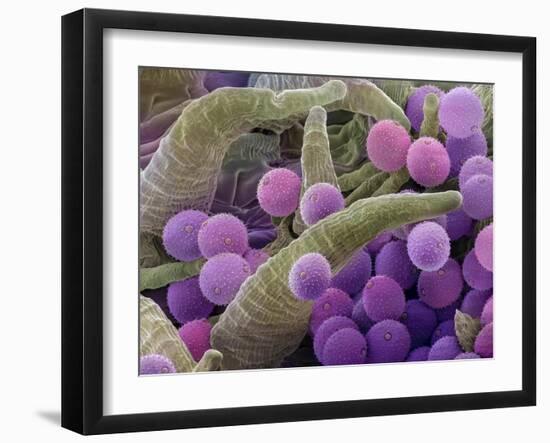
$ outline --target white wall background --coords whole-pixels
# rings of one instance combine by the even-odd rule
[[[0,88],[0,170],[1,207],[0,224],[3,237],[0,247],[1,275],[0,294],[0,439],[11,442],[39,440],[62,442],[83,439],[59,427],[60,387],[60,15],[82,7],[148,10],[170,12],[234,16],[474,32],[530,35],[538,37],[538,69],[539,227],[550,223],[548,196],[550,181],[542,171],[550,171],[549,156],[543,153],[544,123],[550,120],[550,89],[544,89],[542,78],[550,76],[550,34],[544,2],[534,0],[490,2],[464,0],[449,5],[436,1],[361,2],[344,0],[324,4],[291,0],[263,2],[208,0],[196,2],[126,0],[46,1],[5,1],[2,6]],[[545,321],[550,304],[545,296],[550,287],[547,271],[550,261],[548,232],[539,229],[538,304],[539,387],[537,407],[283,424],[136,434],[97,437],[93,441],[187,441],[270,442],[310,440],[332,442],[343,439],[423,442],[506,441],[546,441],[550,436],[550,383],[547,378],[550,366],[550,325]]]

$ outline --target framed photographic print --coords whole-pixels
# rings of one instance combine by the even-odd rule
[[[63,186],[62,426],[84,434],[123,432],[534,405],[536,401],[536,277],[535,38],[231,18],[85,9],[62,17]]]

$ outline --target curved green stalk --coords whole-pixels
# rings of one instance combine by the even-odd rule
[[[302,180],[300,199],[302,198],[306,190],[315,183],[328,183],[338,188],[338,183],[332,159],[326,127],[326,121],[327,115],[325,110],[319,106],[315,106],[310,111],[305,123],[301,160]],[[293,231],[297,234],[301,234],[307,227],[302,218],[299,207],[295,213],[293,224]]]
[[[194,368],[192,372],[206,372],[219,370],[221,366],[223,359],[223,355],[219,351],[212,349],[208,349],[203,355],[201,359]]]
[[[391,119],[399,122],[405,129],[410,130],[410,123],[402,108],[397,104],[385,93],[371,81],[364,79],[340,78],[346,85],[348,90],[346,96],[341,100],[326,106],[327,111],[344,110],[371,116],[378,120]],[[274,74],[263,74],[258,77],[255,88],[269,88],[276,91],[288,89],[296,89],[307,88],[320,85],[335,77]]]
[[[365,148],[365,141],[368,130],[368,117],[359,114],[355,114],[353,119],[328,136],[330,145],[331,153],[337,175],[356,169],[359,163],[363,161],[366,155]]]
[[[359,200],[371,197],[376,190],[389,178],[389,173],[381,171],[376,173],[366,180],[351,193],[345,198],[345,206],[347,207]]]
[[[152,300],[140,294],[139,299],[140,310],[139,323],[140,332],[139,336],[140,342],[140,356],[151,354],[160,354],[170,359],[173,363],[177,372],[191,372],[196,365],[195,361],[179,336],[176,329],[158,305]]]
[[[140,356],[152,354],[161,354],[171,360],[175,367],[177,372],[197,372],[214,371],[220,368],[223,356],[219,351],[212,349],[207,350],[199,362],[195,362],[191,354],[179,336],[178,332],[159,306],[152,300],[141,295],[139,296],[140,310],[139,320],[140,324]]]
[[[285,91],[279,94],[267,89],[241,88],[221,88],[194,101],[186,107],[166,137],[162,140],[159,148],[142,174],[140,194],[140,225],[142,233],[149,232],[160,236],[169,217],[184,209],[209,210],[216,188],[217,179],[225,154],[235,139],[257,127],[277,126],[282,121],[294,122],[307,113],[312,106],[329,104],[343,98],[346,93],[346,87],[343,82],[334,79],[315,89]]]
[[[315,252],[324,255],[330,263],[333,272],[338,272],[354,253],[375,237],[379,232],[395,229],[403,225],[433,218],[458,208],[462,203],[462,196],[456,190],[443,193],[425,194],[394,194],[360,200],[341,212],[333,214],[306,230],[302,235],[260,267],[255,274],[248,278],[241,287],[236,297],[229,305],[212,330],[211,345],[224,354],[223,369],[257,368],[278,366],[283,359],[297,348],[307,331],[309,316],[311,312],[311,302],[302,301],[293,296],[288,287],[288,274],[295,261],[304,254]]]
[[[342,192],[347,192],[351,191],[355,189],[367,180],[379,172],[380,172],[374,165],[372,162],[365,162],[361,167],[351,172],[341,175],[338,179],[338,183],[340,188]]]
[[[406,167],[403,168],[395,172],[390,174],[388,178],[382,184],[372,195],[372,197],[375,197],[387,194],[397,193],[405,183],[409,180],[410,176],[408,171]]]
[[[430,93],[426,95],[424,100],[423,111],[424,117],[421,125],[420,132],[421,137],[425,136],[430,137],[437,139],[439,132],[439,119],[438,115],[439,105],[439,99],[436,94]]]
[[[345,109],[354,112],[374,117],[378,121],[386,119],[394,120],[401,124],[408,132],[411,127],[410,122],[406,116],[402,108],[394,102],[380,89],[373,83],[367,80],[353,79],[349,79],[345,82],[348,89],[346,96],[341,101],[333,103],[329,108],[333,108]]]
[[[141,268],[139,278],[139,290],[140,292],[147,289],[155,289],[163,287],[175,281],[180,281],[199,274],[201,268],[205,261],[204,259],[200,259],[190,262],[176,262],[168,263],[154,267],[148,268]]]

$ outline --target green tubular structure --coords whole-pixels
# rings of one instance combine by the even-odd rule
[[[366,162],[359,168],[351,172],[342,175],[338,178],[338,182],[341,192],[347,192],[352,191],[358,187],[364,182],[373,176],[380,171],[370,162]]]
[[[284,91],[278,94],[266,89],[242,88],[221,88],[194,101],[186,107],[166,137],[162,140],[158,150],[142,174],[140,194],[141,203],[140,224],[141,232],[149,232],[160,236],[168,218],[184,209],[209,210],[216,188],[216,182],[226,152],[238,137],[254,128],[276,126],[282,121],[289,126],[302,117],[315,105],[325,105],[341,99],[346,95],[346,87],[342,81],[334,80],[312,89]]]
[[[436,94],[430,93],[426,95],[424,100],[423,111],[424,117],[421,125],[420,132],[420,137],[431,137],[437,139],[439,132],[439,119],[438,115],[439,105],[439,100]]]
[[[311,186],[317,183],[328,183],[338,188],[338,180],[336,176],[332,159],[326,127],[326,121],[327,115],[325,110],[321,106],[316,106],[311,109],[304,126],[304,134],[301,159],[302,173],[302,181],[300,199],[302,198],[306,190]],[[300,235],[307,227],[301,216],[300,208],[298,208],[295,213],[293,224],[293,232]]]
[[[361,199],[367,198],[372,196],[375,191],[389,178],[389,173],[380,171],[373,175],[367,179],[359,186],[345,198],[345,206],[347,207],[357,201]]]
[[[304,254],[315,252],[324,255],[331,265],[334,274],[338,272],[354,253],[381,232],[397,228],[403,225],[433,218],[458,208],[462,203],[462,196],[456,190],[442,193],[424,194],[396,194],[360,200],[344,210],[329,216],[308,229],[299,237],[272,257],[244,282],[234,300],[230,303],[213,328],[211,336],[211,346],[224,354],[222,369],[262,368],[278,366],[284,358],[296,349],[306,333],[312,303],[296,299],[288,288],[288,274],[295,261]]]

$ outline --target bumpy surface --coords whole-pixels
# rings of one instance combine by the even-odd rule
[[[409,257],[414,265],[420,269],[426,271],[434,271],[440,269],[448,260],[450,253],[450,240],[445,230],[439,224],[432,222],[423,222],[414,227],[408,236],[407,247]]]
[[[310,253],[304,255],[297,260],[292,267],[289,274],[289,287],[293,294],[298,298],[304,300],[315,300],[329,287],[331,280],[331,272],[330,265],[324,256],[317,253]]]
[[[388,319],[396,320],[403,314],[405,307],[405,296],[402,289],[396,281],[389,277],[383,275],[379,275],[371,278],[366,284],[363,290],[362,297],[365,310],[367,316],[376,322]]]
[[[367,344],[365,338],[360,332],[353,328],[345,328],[339,330],[331,335],[327,340],[323,348],[322,360],[323,365],[339,365],[360,364],[365,362],[367,351]]]
[[[474,341],[480,330],[481,326],[479,318],[475,318],[466,313],[457,310],[454,319],[454,327],[457,339],[462,348],[465,352],[471,352],[474,348]]]
[[[414,349],[427,343],[431,337],[437,325],[437,317],[434,310],[421,301],[415,299],[407,301],[405,310],[400,319],[401,322],[406,325],[411,337],[411,347]]]
[[[207,350],[210,348],[210,339],[211,325],[205,318],[200,320],[194,320],[183,325],[178,332],[180,337],[187,347],[195,360],[199,361]]]
[[[199,282],[200,288],[204,296],[213,303],[217,305],[226,305],[234,298],[242,284],[246,280],[250,274],[250,267],[246,260],[237,254],[229,253],[223,253],[215,256],[208,260],[201,270],[199,277]]]
[[[139,371],[140,375],[164,374],[167,373],[175,373],[176,369],[172,362],[166,357],[162,355],[158,354],[148,354],[150,355],[145,355],[140,358],[140,367]]]
[[[405,225],[398,229],[393,231],[393,236],[401,240],[407,240],[408,236],[410,232],[418,223],[409,224]],[[447,229],[447,214],[440,216],[430,220],[428,220],[436,223],[440,225],[443,229]],[[411,192],[409,191],[400,191],[403,192]]]
[[[301,156],[302,183],[301,187],[300,200],[302,200],[305,192],[313,185],[317,183],[326,183],[333,186],[340,192],[340,189],[334,166],[326,124],[327,116],[326,111],[321,106],[315,106],[310,111],[305,123]],[[295,233],[301,234],[307,227],[302,217],[301,210],[296,210],[295,217],[293,223],[293,229]],[[334,199],[339,200],[338,195]]]
[[[319,325],[340,315],[348,325],[330,333],[324,342],[337,333],[328,364],[369,363],[365,336],[377,325],[366,313],[361,291],[372,271],[362,272],[358,264],[368,251],[389,269],[375,276],[390,279],[392,271],[400,291],[399,303],[405,301],[406,278],[398,283],[397,260],[382,255],[383,246],[398,244],[416,280],[420,271],[409,256],[409,232],[426,222],[439,223],[452,239],[452,258],[461,263],[473,249],[475,237],[492,219],[474,219],[469,215],[446,218],[449,211],[458,211],[463,203],[461,193],[443,191],[458,189],[475,203],[465,184],[481,172],[490,178],[488,154],[492,159],[492,88],[482,85],[468,86],[480,99],[488,113],[479,130],[464,139],[456,139],[456,133],[440,125],[440,101],[436,92],[426,93],[416,109],[422,113],[420,128],[412,129],[403,110],[409,96],[421,82],[346,80],[333,82],[327,77],[253,74],[249,84],[257,89],[240,88],[205,88],[201,74],[189,80],[189,90],[183,103],[179,95],[165,90],[145,97],[151,110],[144,125],[140,124],[141,186],[140,289],[164,288],[163,296],[154,298],[159,305],[148,305],[141,353],[163,346],[161,354],[173,360],[176,371],[200,371],[222,369],[272,368],[316,365],[314,344]],[[174,263],[161,237],[171,216],[191,210],[204,211],[202,215],[233,214],[246,226],[246,249],[233,253],[249,267],[251,275],[235,289],[236,295],[226,307],[216,307],[213,316],[202,321],[212,325],[211,344],[197,364],[171,324],[179,323],[169,312],[167,287],[192,278],[209,265],[204,257]],[[424,305],[414,281],[406,291],[409,302],[398,320],[409,335],[409,346],[404,354],[387,361],[402,361],[410,356],[419,361],[428,357],[430,340],[436,341],[437,331],[456,337],[463,353],[472,353],[482,326],[481,319],[470,316],[487,307],[486,324],[492,315],[492,305],[467,293],[445,307],[436,309]],[[409,143],[418,137],[449,145],[441,154],[459,153],[454,167],[464,168],[462,179],[451,176],[432,188],[414,181],[406,166],[391,172],[381,171],[367,156],[367,139],[374,126],[387,120],[397,122],[405,130]],[[342,207],[309,227],[302,218],[299,202],[284,216],[269,215],[258,203],[258,189],[262,177],[274,168],[287,170],[300,179],[299,201],[311,186],[325,182],[335,187],[335,198],[344,199]],[[324,304],[293,296],[288,279],[293,265],[306,254],[319,254],[325,257],[333,274]],[[417,330],[433,328],[433,316],[445,320],[430,337],[418,338]],[[180,298],[180,320],[199,307]],[[380,297],[374,308],[395,307],[391,297]],[[480,162],[468,161],[475,150],[483,150]],[[211,253],[209,263],[228,252],[222,250]],[[461,115],[452,123],[459,124],[471,116]],[[398,195],[405,190],[412,190],[416,195]],[[441,83],[445,91],[457,84]],[[292,89],[276,96],[276,90]],[[402,240],[392,243],[392,234]],[[174,92],[182,85],[176,81]],[[453,151],[453,144],[463,148]],[[152,297],[150,289],[144,295]]]
[[[168,254],[177,259],[183,261],[192,261],[201,257],[201,253],[198,245],[198,232],[202,224],[208,219],[208,215],[203,212],[194,210],[185,210],[170,218],[166,224],[163,231],[163,244]]]
[[[437,325],[434,331],[430,340],[431,346],[443,337],[448,336],[456,336],[454,319],[450,319],[444,321]]]
[[[351,317],[353,309],[353,302],[350,296],[341,290],[334,288],[329,288],[314,302],[309,321],[309,328],[312,335],[315,335],[321,324],[326,320],[334,316],[340,316]]]
[[[300,197],[301,181],[297,174],[285,168],[278,168],[270,171],[262,177],[258,185],[257,195],[259,203],[262,209],[272,216],[283,217],[292,214],[298,206]]]
[[[485,117],[482,126],[482,130],[490,144],[494,143],[493,142],[493,89],[492,85],[482,84],[476,84],[471,87],[472,91],[479,97],[485,110]]]
[[[368,353],[367,354],[367,363],[373,363],[398,362],[404,361],[410,351],[411,343],[410,335],[405,325],[395,320],[385,320],[375,324],[368,332],[366,336]]]
[[[414,90],[414,91],[409,97],[405,108],[405,112],[411,123],[411,125],[416,131],[420,131],[421,126],[424,119],[424,105],[425,97],[430,93],[434,93],[439,99],[444,93],[438,87],[431,85],[424,85]]]
[[[493,223],[485,227],[481,230],[476,238],[475,243],[474,251],[477,259],[482,266],[489,271],[493,271]]]
[[[481,321],[482,325],[485,325],[493,322],[493,297],[490,297],[483,308],[481,316]]]
[[[182,342],[178,334],[177,330],[156,303],[150,299],[140,295],[140,321],[139,325],[140,331],[139,335],[141,356],[152,354],[162,354],[173,362],[177,372],[191,372],[195,366],[195,362],[189,351]]]
[[[473,249],[465,257],[462,268],[464,278],[470,287],[480,290],[489,290],[493,285],[493,276],[492,272],[486,270],[479,262]]]
[[[407,168],[411,176],[418,184],[428,187],[433,187],[442,184],[448,176],[450,171],[450,160],[446,149],[440,142],[433,138],[429,137],[421,137],[412,144],[409,149],[406,160]]]
[[[454,259],[450,258],[441,268],[436,271],[422,271],[420,274],[417,287],[419,296],[422,301],[431,307],[437,309],[445,307],[456,301],[460,296],[463,286],[463,281],[461,267]]]
[[[480,174],[472,177],[465,183],[461,190],[464,199],[463,206],[464,211],[472,218],[476,220],[482,220],[491,217],[493,214],[493,181],[492,177]]]
[[[472,317],[476,318],[480,318],[483,309],[487,301],[492,294],[488,291],[482,291],[475,289],[471,289],[464,297],[460,309],[461,312],[466,313]]]
[[[278,122],[288,127],[305,115],[313,105],[325,105],[341,99],[346,95],[346,85],[338,80],[332,80],[314,89],[295,91],[285,91],[279,94],[267,89],[222,88],[202,97],[186,106],[177,121],[160,143],[159,148],[142,174],[140,184],[140,231],[160,235],[168,218],[184,209],[208,210],[216,189],[216,181],[226,152],[234,140],[256,127],[272,127]]]
[[[189,321],[208,317],[214,309],[214,304],[203,295],[199,285],[199,277],[193,277],[185,280],[171,283],[168,288],[167,293],[167,302],[170,312],[179,323],[183,324]]]
[[[461,195],[455,191],[417,195],[386,195],[356,202],[348,208],[323,220],[309,229],[270,259],[269,266],[262,266],[242,286],[237,296],[222,315],[212,330],[212,346],[224,355],[223,368],[262,367],[271,366],[293,352],[298,346],[307,331],[308,319],[311,313],[311,304],[297,300],[288,288],[286,278],[291,267],[297,258],[309,252],[319,252],[327,258],[334,272],[338,272],[352,254],[381,232],[394,229],[402,225],[436,217],[459,207],[461,203]]]
[[[351,257],[342,270],[335,275],[332,279],[331,286],[340,289],[349,294],[355,294],[362,290],[362,289],[372,274],[372,261],[369,253],[363,248],[362,248]]]
[[[460,239],[461,237],[469,235],[472,231],[473,227],[473,222],[472,218],[467,215],[462,209],[458,209],[460,210],[453,211],[447,214],[447,227],[446,229],[449,236],[450,240],[454,241]]]
[[[247,261],[250,266],[251,274],[255,273],[258,267],[267,261],[271,257],[267,253],[262,250],[256,249],[249,249],[242,257]]]
[[[439,98],[437,94],[433,93],[428,93],[424,100],[423,111],[424,117],[420,129],[419,134],[421,137],[426,136],[436,138],[438,137],[440,130],[439,115],[438,117],[439,107]]]
[[[469,88],[463,87],[456,87],[447,92],[441,99],[439,111],[439,118],[442,126],[449,135],[459,138],[466,138],[477,132],[481,132],[481,128],[484,118],[484,111],[480,99]]]
[[[475,156],[486,156],[488,151],[487,142],[483,133],[479,132],[463,139],[450,136],[446,139],[446,148],[451,162],[450,177],[456,177],[467,160]]]
[[[369,160],[379,169],[386,172],[393,172],[398,170],[405,165],[407,158],[407,153],[411,144],[411,140],[407,131],[397,122],[390,120],[384,120],[376,123],[369,132],[366,142],[366,147]]]
[[[428,360],[428,355],[430,351],[430,347],[428,346],[422,346],[415,349],[410,352],[406,359],[407,362],[426,361]]]
[[[198,275],[205,261],[204,259],[199,259],[191,262],[172,262],[149,268],[140,268],[139,279],[139,290],[156,289],[163,288],[172,282],[179,281]]]
[[[309,226],[313,225],[327,216],[343,209],[345,205],[343,196],[337,188],[327,183],[316,183],[308,188],[305,192],[300,203],[300,211],[303,221]]]
[[[455,336],[445,336],[440,339],[434,343],[428,355],[428,360],[449,360],[453,359],[462,352],[462,350]]]
[[[477,337],[475,341],[474,348],[475,352],[479,355],[484,358],[489,358],[493,357],[493,322],[487,324],[482,328]]]
[[[392,240],[392,232],[382,232],[367,244],[366,248],[369,253],[374,255],[378,253],[382,248],[387,243]]]
[[[234,253],[240,255],[244,254],[247,249],[249,249],[247,229],[243,222],[233,215],[227,214],[218,214],[205,221],[201,226],[198,233],[198,245],[201,252],[204,257],[209,258],[222,253]]]
[[[351,318],[356,324],[359,328],[362,333],[366,333],[373,326],[375,322],[372,321],[367,315],[364,309],[364,305],[361,296],[359,296],[354,305]]]
[[[464,164],[460,170],[459,177],[459,187],[462,188],[467,181],[472,177],[479,174],[486,175],[492,177],[493,175],[493,161],[483,155],[475,155],[477,156],[470,157]]]
[[[418,270],[413,264],[408,255],[406,243],[400,240],[396,240],[385,244],[376,256],[375,263],[375,271],[376,275],[385,275],[393,279],[404,289],[409,289],[416,283],[418,275]]]
[[[349,328],[358,330],[358,327],[351,318],[341,316],[335,316],[324,321],[318,329],[314,337],[313,346],[315,355],[320,362],[322,361],[323,351],[325,344],[329,337],[340,329]]]

